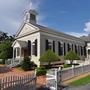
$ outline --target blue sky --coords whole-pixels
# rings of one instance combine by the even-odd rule
[[[31,1],[30,6],[28,2],[31,0],[29,0],[0,0],[0,30],[8,33],[12,35],[13,34],[15,34],[17,30],[18,30],[20,26],[22,21],[23,21],[24,13],[25,9],[30,8],[37,10],[38,14],[38,23],[42,25],[47,26],[56,30],[70,34],[76,36],[86,35],[90,33],[90,0],[32,0]]]

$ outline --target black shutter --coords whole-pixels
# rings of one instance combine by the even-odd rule
[[[80,49],[79,48],[80,48],[78,44],[78,54],[80,55]]]
[[[86,47],[84,45],[84,56],[86,56]]]
[[[67,46],[68,48],[68,53],[71,49],[70,44],[68,42]]]
[[[62,43],[58,42],[58,55],[61,55],[61,44]]]
[[[72,45],[72,52],[73,50],[73,43]]]
[[[81,57],[83,54],[83,49],[81,45]]]
[[[77,53],[77,46],[75,44],[75,53]]]
[[[48,44],[48,40],[46,40],[46,50],[48,50],[49,49]]]
[[[35,41],[35,56],[37,56],[37,38]]]
[[[53,52],[55,52],[55,41],[53,41]]]
[[[31,41],[28,40],[28,55],[31,56]]]
[[[64,42],[64,56],[66,53],[66,44]]]

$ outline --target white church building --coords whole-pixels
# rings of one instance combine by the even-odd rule
[[[65,58],[63,58],[66,53],[71,50],[75,51],[80,56],[81,60],[84,60],[86,55],[88,52],[86,50],[86,45],[85,41],[81,38],[78,38],[64,33],[60,32],[57,31],[44,26],[40,25],[37,24],[37,12],[34,10],[28,10],[27,12],[26,10],[24,21],[20,27],[17,33],[16,32],[15,40],[12,45],[13,49],[13,59],[20,59],[26,56],[29,56],[33,62],[39,66],[40,64],[40,63],[39,59],[42,54],[47,50],[50,49],[59,55],[62,59],[62,60]]]

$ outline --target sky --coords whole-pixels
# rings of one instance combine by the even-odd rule
[[[7,33],[11,35],[14,35],[18,30],[23,21],[23,20],[25,14],[25,10],[28,9],[34,9],[38,12],[38,16],[37,21],[38,19],[38,24],[49,27],[56,30],[57,31],[63,32],[68,34],[73,35],[78,37],[84,35],[88,35],[90,32],[90,0],[0,0],[0,31],[6,32]]]

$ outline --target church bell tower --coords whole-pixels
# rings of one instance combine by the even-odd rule
[[[37,12],[34,10],[27,10],[25,13],[24,21],[30,23],[36,24],[37,22]]]

